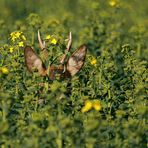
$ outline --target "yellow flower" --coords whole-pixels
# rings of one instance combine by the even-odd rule
[[[99,100],[94,100],[93,103],[93,107],[96,111],[100,111],[102,107],[101,108],[101,104]]]
[[[2,67],[1,70],[2,73],[4,74],[8,74],[9,71],[8,70],[6,67]]]
[[[10,47],[9,50],[10,53],[12,53],[14,48],[12,47]]]
[[[11,40],[14,42],[16,38],[15,36],[11,36]]]
[[[90,101],[86,101],[84,107],[82,107],[81,111],[82,113],[87,112],[92,109],[92,102]]]
[[[23,33],[19,31],[14,31],[16,32],[12,32],[10,35],[10,37],[13,42],[17,39],[21,37],[19,36]]]
[[[51,35],[47,35],[45,39],[48,40],[51,38]]]
[[[24,43],[22,41],[18,43],[19,48],[20,47],[24,47]]]
[[[96,66],[97,62],[98,61],[94,58],[93,60],[92,58],[91,65],[92,65]]]
[[[113,7],[116,6],[117,2],[114,0],[110,0],[109,3],[109,5]]]
[[[23,32],[16,32],[15,34],[16,38],[19,38],[22,33]]]
[[[57,44],[57,41],[54,37],[51,42],[51,44],[55,44],[53,45]]]

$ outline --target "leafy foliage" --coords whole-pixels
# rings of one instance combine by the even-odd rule
[[[139,1],[130,2],[126,0],[123,2],[116,0],[107,1],[101,0],[88,0],[87,3],[83,0],[76,0],[72,2],[68,0],[62,2],[58,0],[56,4],[51,0],[46,2],[40,1],[36,2],[28,1],[28,7],[22,2],[14,0],[11,2],[6,0],[1,2],[1,7],[5,6],[4,8],[3,15],[8,16],[14,11],[13,15],[7,20],[3,16],[0,20],[0,36],[3,36],[0,41],[0,147],[7,147],[76,147],[92,147],[96,148],[101,147],[108,148],[121,147],[125,148],[129,147],[146,148],[147,146],[147,94],[148,72],[147,68],[148,54],[147,31],[148,27],[148,23],[145,19],[147,15],[146,11],[143,15],[133,13],[134,9],[139,6],[139,13],[146,9],[148,4],[145,0],[142,7]],[[62,81],[56,80],[50,83],[47,78],[40,77],[37,73],[33,74],[28,73],[24,61],[24,46],[29,45],[34,47],[36,53],[40,54],[39,45],[37,39],[37,30],[40,29],[43,37],[46,41],[49,53],[48,62],[53,61],[63,53],[66,46],[65,40],[70,29],[73,34],[73,50],[81,44],[86,43],[88,47],[88,51],[84,67],[79,74],[72,78],[71,95],[66,91],[70,80]],[[15,10],[13,5],[20,5]],[[40,55],[43,59],[45,55]],[[50,17],[47,12],[51,13]]]

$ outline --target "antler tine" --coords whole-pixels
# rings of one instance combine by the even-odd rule
[[[42,42],[42,41],[39,30],[38,31],[38,39],[41,50],[42,49],[46,48],[45,47],[45,41]]]
[[[69,51],[71,47],[72,43],[72,33],[70,31],[68,40],[67,49],[65,50]]]
[[[66,47],[66,51],[69,52],[72,44],[72,33],[70,31],[68,39],[68,43]],[[66,52],[62,57],[60,61],[61,65],[62,63],[63,65],[66,58]]]

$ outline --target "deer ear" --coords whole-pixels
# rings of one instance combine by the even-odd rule
[[[47,72],[46,73],[46,69],[41,59],[38,57],[30,46],[26,46],[24,50],[24,53],[25,61],[28,71],[32,73],[34,69],[37,69],[40,75],[45,76]]]
[[[85,60],[87,49],[86,45],[81,45],[72,55],[69,59],[67,65],[67,69],[71,75],[72,76],[76,74],[78,72],[79,72],[83,65]]]

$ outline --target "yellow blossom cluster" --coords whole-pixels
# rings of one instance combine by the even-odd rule
[[[57,44],[57,40],[55,38],[51,40],[51,44],[57,45],[55,44]]]
[[[45,39],[49,41],[50,41],[51,44],[56,45],[57,43],[57,39],[53,38],[51,35],[47,35]]]
[[[97,62],[98,61],[94,58],[93,58],[90,63],[92,63],[90,64],[96,66]]]
[[[9,50],[10,53],[14,53],[13,52],[14,47],[10,47]]]
[[[47,35],[45,39],[47,40],[51,39],[51,35]]]
[[[11,33],[10,36],[11,41],[14,42],[18,39],[20,39],[24,41],[26,40],[26,38],[23,34],[23,32],[19,31],[15,31]]]
[[[25,42],[21,41],[19,42],[18,43],[19,48],[20,47],[24,47],[24,43]]]
[[[14,45],[15,46],[10,46],[9,48],[9,52],[12,53],[13,53],[14,49],[16,46],[19,47],[24,47],[25,45],[24,46],[24,41],[26,41],[26,37],[24,36],[23,32],[19,31],[15,31],[11,33],[10,34],[10,39]]]
[[[82,107],[81,111],[82,113],[90,111],[91,109],[95,109],[96,111],[100,111],[102,107],[101,106],[101,102],[98,100],[91,100],[93,101],[88,100],[84,103],[86,104]]]
[[[117,0],[109,0],[109,5],[113,7],[117,6]]]
[[[9,72],[7,68],[5,67],[1,67],[0,70],[3,74],[8,74]]]

